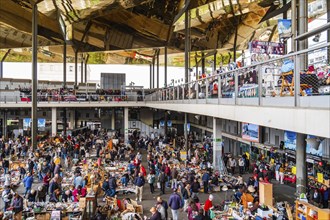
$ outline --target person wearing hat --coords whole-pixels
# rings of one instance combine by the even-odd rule
[[[150,210],[151,214],[151,217],[147,218],[145,215],[144,218],[146,220],[162,220],[161,215],[158,211],[156,207],[152,207]]]
[[[251,202],[251,204],[254,200],[253,196],[251,194],[255,192],[255,188],[251,185],[249,186],[248,187],[247,191],[244,191],[242,196],[241,198],[243,207],[246,209],[248,208],[248,203]]]
[[[182,200],[180,196],[177,192],[177,188],[174,188],[172,193],[169,199],[169,200],[168,204],[170,208],[171,206],[172,215],[172,219],[174,220],[178,220],[178,210],[183,207]]]

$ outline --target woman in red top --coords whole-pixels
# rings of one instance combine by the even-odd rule
[[[81,186],[80,184],[78,187],[78,188],[75,189],[72,193],[72,194],[74,198],[74,202],[79,202],[80,197],[85,197],[87,193],[87,189],[86,188]]]
[[[206,201],[204,205],[204,210],[207,215],[209,211],[212,207],[213,209],[213,204],[212,203],[213,199],[213,195],[211,194],[210,194],[208,199]]]
[[[140,173],[144,174],[142,175],[145,176],[147,175],[145,167],[142,165],[140,167]]]

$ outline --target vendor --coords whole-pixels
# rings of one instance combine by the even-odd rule
[[[254,196],[253,198],[252,193],[256,192],[255,191],[255,188],[251,185],[250,185],[247,190],[243,192],[243,194],[241,198],[243,207],[246,209],[248,208],[248,202],[253,202],[254,200]]]
[[[74,202],[79,202],[80,197],[85,197],[87,193],[87,189],[86,188],[81,186],[80,184],[78,187],[78,188],[73,191],[72,194],[74,198]]]
[[[151,217],[147,218],[145,215],[144,218],[146,220],[148,219],[149,220],[162,220],[161,215],[155,207],[153,207],[150,209],[151,215]]]
[[[23,211],[23,199],[16,191],[15,193],[14,198],[12,202],[13,212],[16,214],[21,213],[19,212]]]
[[[55,203],[59,202],[59,198],[61,194],[61,193],[60,189],[58,189],[54,190],[54,191],[51,195],[49,199],[49,202]]]

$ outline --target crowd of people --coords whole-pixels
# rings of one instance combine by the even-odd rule
[[[193,138],[189,137],[187,155],[180,155],[185,146],[185,141],[183,137],[170,138],[158,137],[142,137],[135,132],[130,138],[129,142],[125,144],[121,141],[115,142],[118,138],[102,130],[98,131],[88,131],[74,136],[60,136],[53,138],[47,138],[39,142],[38,150],[32,151],[29,137],[21,136],[15,139],[0,140],[0,160],[2,164],[3,186],[2,199],[4,203],[4,211],[11,210],[15,213],[20,213],[23,209],[23,200],[30,202],[47,202],[51,203],[64,202],[76,202],[87,195],[87,188],[95,180],[104,179],[101,184],[104,194],[104,198],[117,198],[119,185],[126,187],[130,185],[134,187],[137,202],[145,201],[146,191],[150,190],[150,194],[157,196],[150,210],[151,214],[147,219],[158,220],[170,219],[177,220],[183,211],[189,220],[215,219],[215,211],[226,209],[226,200],[234,200],[246,211],[252,215],[257,212],[259,205],[258,189],[261,182],[283,183],[283,165],[278,161],[270,166],[260,158],[252,164],[250,155],[246,153],[236,158],[229,154],[224,154],[223,161],[230,174],[221,173],[212,167],[213,149],[211,138],[199,144],[194,143]],[[77,162],[85,164],[90,157],[97,161],[98,166],[102,166],[102,159],[109,163],[123,162],[127,164],[123,173],[119,176],[111,172],[105,172],[103,177],[97,171],[89,179],[78,167],[74,171],[72,180],[67,188],[63,186],[64,173],[68,173]],[[223,203],[214,204],[214,196],[220,191],[226,191],[232,188],[235,192],[231,198],[225,198]],[[25,189],[23,193],[19,194],[12,183],[12,172],[18,172]],[[312,201],[327,203],[329,190],[325,187],[321,193],[311,193]],[[10,161],[24,160],[15,171],[10,165]],[[205,194],[206,200],[202,201],[201,193]],[[164,194],[170,195],[168,201],[165,200]],[[125,195],[130,192],[123,191]]]

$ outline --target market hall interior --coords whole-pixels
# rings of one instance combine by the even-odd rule
[[[62,2],[47,0],[0,0],[0,163],[1,219],[190,219],[313,219],[330,220],[329,201],[330,136],[330,27],[329,2],[325,0],[282,0],[278,1],[192,0],[162,1],[149,0],[127,1],[122,0],[110,1],[75,0]]]

